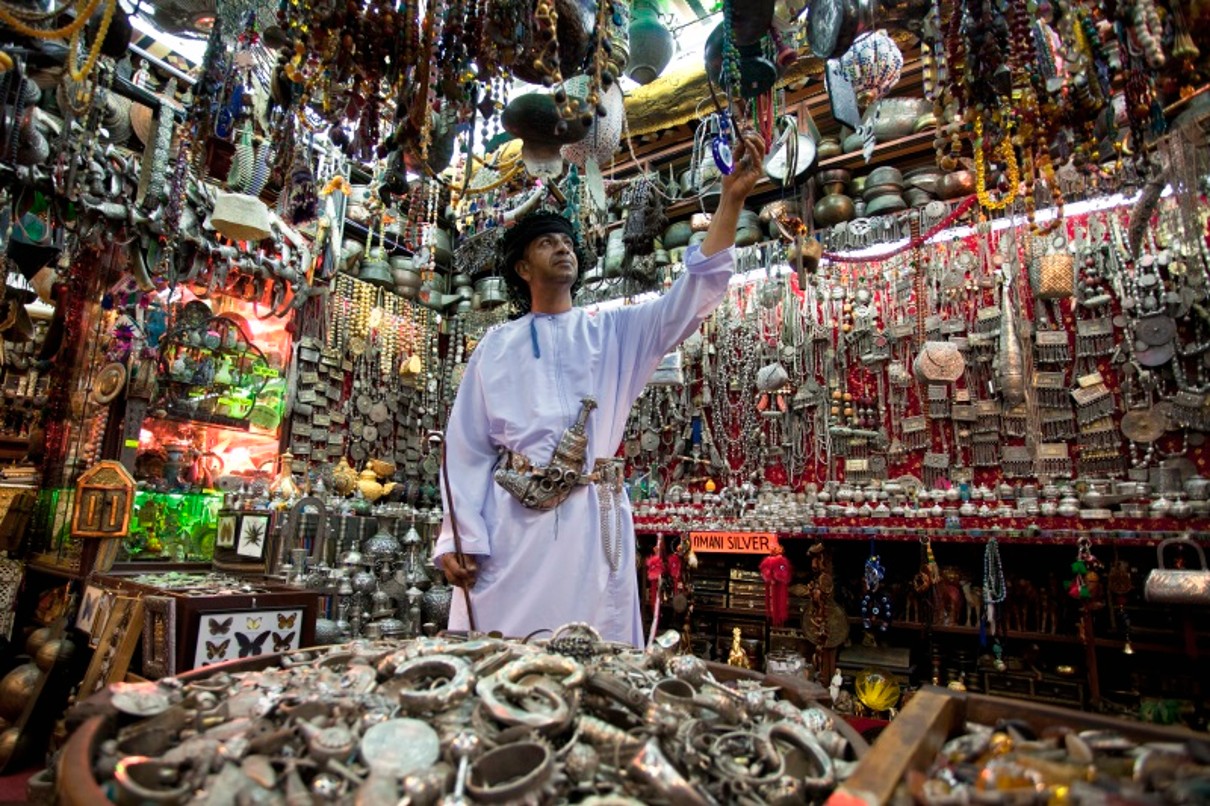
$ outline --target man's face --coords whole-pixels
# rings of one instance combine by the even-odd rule
[[[574,249],[575,244],[571,236],[561,233],[547,233],[536,236],[526,247],[523,259],[517,263],[517,273],[530,285],[531,291],[540,286],[549,288],[564,287],[570,288],[578,277],[578,265]]]

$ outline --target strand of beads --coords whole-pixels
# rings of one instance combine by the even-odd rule
[[[723,59],[722,78],[730,98],[739,95],[742,81],[739,64],[740,58],[734,40],[733,20],[734,16],[734,0],[724,0],[724,10]]]
[[[545,41],[542,51],[532,61],[532,68],[542,74],[542,82],[544,86],[555,87],[553,97],[560,119],[556,126],[555,134],[562,135],[568,130],[568,121],[577,115],[577,105],[569,100],[562,75],[557,34],[558,12],[553,0],[539,0],[533,15],[537,28],[537,39]]]
[[[100,55],[101,48],[113,19],[118,0],[107,0],[103,15],[96,35],[90,48],[83,67],[78,66],[77,62],[78,54],[83,27],[78,28],[72,33],[68,49],[68,71],[72,79],[78,82],[83,82],[92,72]]]
[[[1153,0],[1135,0],[1130,15],[1133,34],[1148,66],[1152,68],[1159,68],[1164,66],[1166,60],[1160,41],[1163,29],[1158,16]]]
[[[39,15],[31,15],[26,12],[20,12],[5,5],[0,5],[0,20],[21,35],[47,40],[74,36],[86,26],[102,0],[87,0],[87,3],[76,3],[77,16],[72,22],[58,29],[42,29],[28,25],[22,19],[37,20]],[[60,13],[66,9],[59,9]]]
[[[1016,200],[1020,176],[1017,159],[1006,131],[996,149],[997,157],[1004,163],[1007,176],[1007,188],[1002,198],[998,200],[992,199],[986,188],[986,158],[984,152],[982,116],[976,114],[974,121],[974,137],[973,148],[976,171],[976,192],[980,205],[985,209],[992,211],[1006,208]]]
[[[582,121],[586,126],[591,125],[593,114],[603,118],[607,115],[607,110],[601,98],[602,94],[610,89],[616,77],[610,64],[612,51],[610,40],[610,22],[620,24],[622,13],[614,9],[614,3],[609,0],[599,0],[594,37],[592,64],[592,74],[593,78],[586,95],[586,107],[582,114]]]

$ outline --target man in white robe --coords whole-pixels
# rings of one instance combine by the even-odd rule
[[[576,422],[583,398],[594,397],[598,407],[587,416],[587,454],[583,474],[593,473],[597,461],[616,456],[631,408],[663,356],[698,328],[723,299],[735,264],[733,246],[739,212],[762,172],[763,142],[750,132],[735,144],[735,170],[723,179],[722,196],[703,243],[685,254],[686,271],[661,298],[643,304],[590,313],[572,306],[572,289],[579,272],[577,248],[570,222],[549,213],[524,218],[502,240],[505,280],[530,296],[528,313],[486,333],[471,354],[447,424],[445,445],[450,494],[443,488],[445,518],[433,553],[451,583],[469,590],[476,629],[522,638],[578,621],[591,625],[606,639],[643,645],[632,513],[625,491],[603,481],[577,485],[558,506],[546,510],[528,507],[493,478],[503,455],[540,467],[548,464],[564,432]],[[448,628],[463,631],[470,627],[464,596],[455,592]],[[456,546],[450,513],[457,515],[460,546]]]

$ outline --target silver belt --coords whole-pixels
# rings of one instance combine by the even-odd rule
[[[526,456],[518,452],[505,449],[500,452],[495,470],[507,469],[537,479],[546,480],[550,482],[566,480],[569,485],[580,486],[596,483],[605,483],[620,492],[624,477],[624,460],[618,458],[598,459],[594,461],[592,471],[586,473],[564,470],[548,466],[544,467],[538,465]],[[559,478],[553,478],[557,473]]]

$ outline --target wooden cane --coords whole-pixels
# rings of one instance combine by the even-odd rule
[[[441,443],[442,474],[445,492],[446,505],[449,509],[450,522],[452,527],[455,552],[456,559],[461,566],[466,567],[452,495],[448,474],[448,464],[446,460],[446,444],[443,437],[435,434],[430,436],[430,440],[439,439]],[[469,628],[473,633],[477,629],[468,587],[464,585],[458,587],[461,587],[467,612]]]

